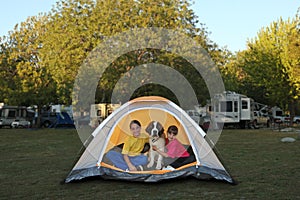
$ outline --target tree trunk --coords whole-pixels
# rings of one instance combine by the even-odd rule
[[[43,127],[42,126],[41,121],[41,117],[42,105],[38,105],[38,116],[36,120],[36,126],[39,128]]]

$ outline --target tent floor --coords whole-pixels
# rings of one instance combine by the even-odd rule
[[[149,168],[148,168],[145,166],[143,166],[144,170],[142,171],[133,171],[129,173],[133,173],[148,174],[163,174],[167,172],[178,170],[181,170],[192,166],[196,166],[197,162],[193,162],[191,163],[190,163],[180,167],[173,170],[169,169],[155,169],[155,164],[153,167]],[[101,162],[100,166],[104,167],[119,171],[123,172],[125,171],[116,167],[111,164],[108,164],[104,162]]]

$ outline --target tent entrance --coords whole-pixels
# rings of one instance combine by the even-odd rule
[[[163,126],[166,131],[169,126],[173,125],[177,126],[178,130],[178,134],[176,138],[184,145],[190,145],[189,139],[184,128],[178,119],[169,113],[161,109],[147,108],[149,109],[141,109],[128,113],[124,116],[121,119],[113,128],[113,131],[110,138],[105,151],[106,152],[115,146],[122,144],[128,136],[132,134],[130,130],[129,125],[131,120],[136,119],[141,123],[142,127],[142,131],[143,137],[148,137],[148,136],[145,130],[149,123],[154,120],[160,122]],[[166,132],[165,136],[166,138]]]
[[[116,151],[121,154],[123,145],[127,137],[131,136],[132,134],[129,127],[130,122],[135,119],[141,122],[142,128],[141,133],[141,137],[144,138],[149,139],[149,136],[145,129],[148,125],[154,121],[158,121],[162,125],[164,129],[164,134],[163,136],[166,140],[167,136],[166,131],[170,125],[175,125],[178,129],[178,133],[175,138],[181,143],[191,156],[185,158],[181,157],[177,159],[172,166],[176,169],[182,167],[182,166],[196,161],[193,150],[186,132],[185,127],[180,123],[181,119],[174,116],[162,108],[158,109],[150,108],[144,108],[130,111],[126,113],[123,117],[118,119],[113,127],[111,127],[111,132],[108,137],[109,139],[106,145],[105,151],[101,159],[102,154],[101,153],[97,165],[103,166],[101,163],[104,163],[109,167],[115,168],[108,158],[106,158],[106,153],[111,150]],[[154,172],[158,170],[156,168],[155,170],[156,162],[152,168],[147,168],[147,164],[142,166],[144,171],[155,171],[152,173],[162,173],[160,172]],[[142,153],[148,157],[149,153],[149,143],[148,145],[148,149]],[[165,167],[173,162],[168,161],[163,167]],[[166,157],[164,160],[168,160]]]

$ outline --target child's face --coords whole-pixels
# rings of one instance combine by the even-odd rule
[[[134,137],[138,137],[140,135],[141,127],[138,125],[134,123],[133,123],[130,128],[131,131]]]
[[[168,132],[167,136],[169,141],[172,141],[175,137],[176,139],[176,134],[175,136],[172,132]]]

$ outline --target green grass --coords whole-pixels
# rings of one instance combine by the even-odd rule
[[[75,129],[45,129],[37,130],[15,129],[0,129],[0,136],[0,180],[1,184],[0,191],[0,199],[190,199],[194,198],[217,199],[300,199],[300,193],[298,189],[300,185],[300,140],[293,143],[282,143],[280,139],[287,136],[297,138],[297,134],[289,133],[281,133],[270,130],[224,130],[217,144],[217,149],[223,163],[239,184],[234,186],[224,182],[212,181],[202,181],[194,179],[175,180],[153,184],[119,181],[110,181],[99,179],[60,185],[60,183],[70,171],[82,146],[82,145]]]

